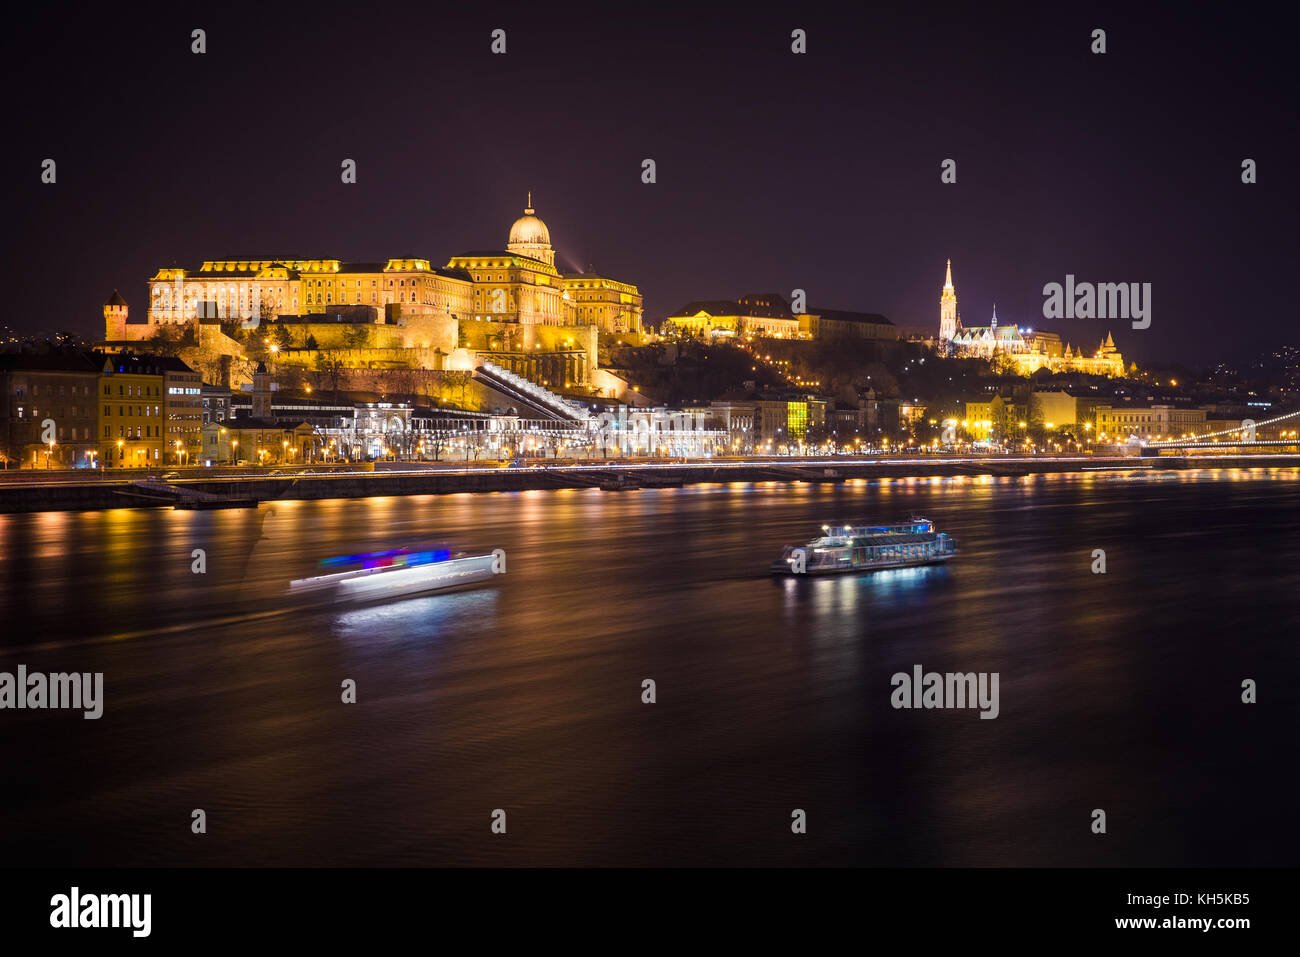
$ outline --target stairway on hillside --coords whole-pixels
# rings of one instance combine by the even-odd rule
[[[591,418],[590,410],[582,404],[565,399],[549,389],[494,363],[485,360],[474,373],[491,382],[498,382],[513,390],[531,403],[563,418],[578,421],[585,421]]]

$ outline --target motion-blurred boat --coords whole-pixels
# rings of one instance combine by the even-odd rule
[[[326,559],[320,565],[334,570],[326,574],[290,581],[287,593],[293,597],[318,597],[337,602],[363,602],[399,599],[445,591],[486,582],[506,571],[505,551],[499,548],[486,555],[453,554],[447,549],[420,551],[400,549]]]
[[[771,566],[772,573],[783,575],[811,575],[843,573],[905,567],[945,562],[958,552],[951,536],[936,531],[933,522],[919,518],[903,524],[878,526],[823,526],[823,535],[802,546],[786,546],[781,556]]]

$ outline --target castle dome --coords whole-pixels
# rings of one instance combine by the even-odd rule
[[[549,231],[544,222],[536,216],[529,193],[524,215],[515,221],[511,228],[507,248],[509,252],[528,257],[554,266],[554,251],[550,240]]]
[[[524,209],[524,214],[514,222],[510,230],[509,239],[509,244],[550,245],[549,230],[543,221],[535,215],[535,211],[531,204],[531,194],[529,194],[529,205]]]

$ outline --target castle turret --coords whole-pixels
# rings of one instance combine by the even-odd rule
[[[103,315],[105,326],[105,339],[109,341],[117,341],[127,338],[125,329],[128,317],[128,304],[115,288],[103,306]]]

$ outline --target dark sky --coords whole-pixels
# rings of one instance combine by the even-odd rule
[[[1185,5],[1139,11],[1093,5],[900,5],[902,13],[798,3],[735,6],[423,4],[272,5],[171,3],[32,11],[3,34],[11,138],[5,148],[7,324],[20,331],[60,328],[101,336],[100,304],[116,286],[136,311],[146,308],[145,280],[160,266],[231,257],[446,258],[471,249],[500,248],[530,189],[561,257],[640,284],[652,322],[690,300],[805,288],[814,306],[880,311],[900,323],[936,325],[945,258],[951,257],[964,322],[984,325],[995,301],[1001,321],[1054,329],[1090,347],[1109,329],[1132,358],[1209,364],[1295,341],[1296,198],[1293,33],[1264,8],[1235,3],[1199,13]],[[1153,283],[1151,328],[1094,320],[1041,321],[1042,286],[1070,273],[1082,280]],[[1239,166],[1246,156],[1259,162],[1259,184],[1242,185]],[[508,54],[490,55],[490,30],[507,29]],[[1092,28],[1107,29],[1109,53],[1089,53]],[[57,159],[58,185],[39,183],[43,158]],[[808,31],[808,55],[790,53],[792,28]],[[207,30],[207,55],[190,54],[190,30]],[[940,184],[941,160],[957,160],[958,184]],[[358,184],[340,183],[342,159],[358,161]],[[657,161],[658,183],[641,184],[641,160]]]

